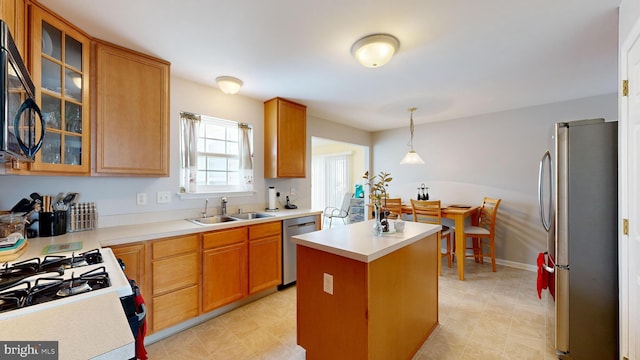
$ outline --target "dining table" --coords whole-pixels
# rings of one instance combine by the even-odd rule
[[[459,240],[455,242],[455,255],[458,260],[456,260],[459,280],[464,280],[464,267],[466,248],[466,237],[464,231],[466,219],[470,217],[470,225],[478,225],[479,211],[480,207],[467,205],[452,204],[441,208],[441,214],[443,218],[453,220],[455,229],[454,238]],[[411,205],[402,203],[402,210],[403,214],[412,214],[413,210]],[[372,212],[370,208],[368,214],[368,218],[372,219]],[[371,208],[371,204],[367,204]]]
[[[466,238],[464,230],[466,218],[470,218],[471,224],[478,225],[479,206],[454,205],[450,205],[441,209],[442,218],[450,219],[454,221],[455,232],[454,237],[458,241],[455,241],[455,254],[457,259],[456,264],[457,262],[458,274],[459,280],[464,280],[464,267],[466,247]]]

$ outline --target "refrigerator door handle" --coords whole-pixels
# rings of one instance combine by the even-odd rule
[[[555,274],[555,266],[556,266],[552,258],[548,255],[548,251],[544,253],[545,257],[545,261],[542,265],[542,268],[549,273],[553,274],[554,272]],[[551,266],[547,265],[548,262],[552,263],[551,264]]]
[[[540,213],[540,219],[546,231],[549,232],[551,228],[552,208],[552,198],[553,194],[552,183],[552,169],[551,156],[548,149],[543,155],[540,161],[539,167],[538,190],[538,205]],[[549,187],[547,203],[545,205],[544,193],[545,169],[547,176],[547,180]]]

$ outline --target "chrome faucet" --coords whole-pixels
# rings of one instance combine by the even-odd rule
[[[222,214],[223,216],[227,215],[227,203],[228,201],[226,197],[222,197],[221,200],[221,208]]]
[[[207,199],[205,199],[205,203],[204,210],[202,213],[202,217],[205,218],[207,217],[207,212],[208,204],[209,200]]]

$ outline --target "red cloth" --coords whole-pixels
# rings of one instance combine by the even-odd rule
[[[549,273],[542,267],[545,263],[545,254],[541,252],[538,256],[537,261],[538,270],[537,277],[537,290],[539,299],[541,299],[541,294],[543,289],[547,289],[549,284]]]
[[[138,331],[138,335],[136,338],[136,358],[142,360],[147,360],[147,352],[144,346],[144,340],[146,333],[146,320],[140,324]],[[144,303],[144,300],[139,290],[134,298],[136,306],[137,311],[141,311],[141,307]]]
[[[553,274],[548,274],[548,289],[553,299],[555,300],[555,273]],[[555,268],[555,262],[554,264],[555,259],[553,259],[551,255],[547,255],[547,265],[552,268]]]

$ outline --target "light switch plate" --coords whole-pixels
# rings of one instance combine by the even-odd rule
[[[323,288],[324,292],[333,295],[333,275],[332,275],[325,273],[324,272],[324,277]]]
[[[165,203],[170,203],[171,201],[171,192],[169,191],[160,191],[158,192],[157,193],[157,202],[158,204]]]
[[[136,204],[139,206],[143,206],[147,205],[147,194],[145,193],[137,193],[136,198]]]

